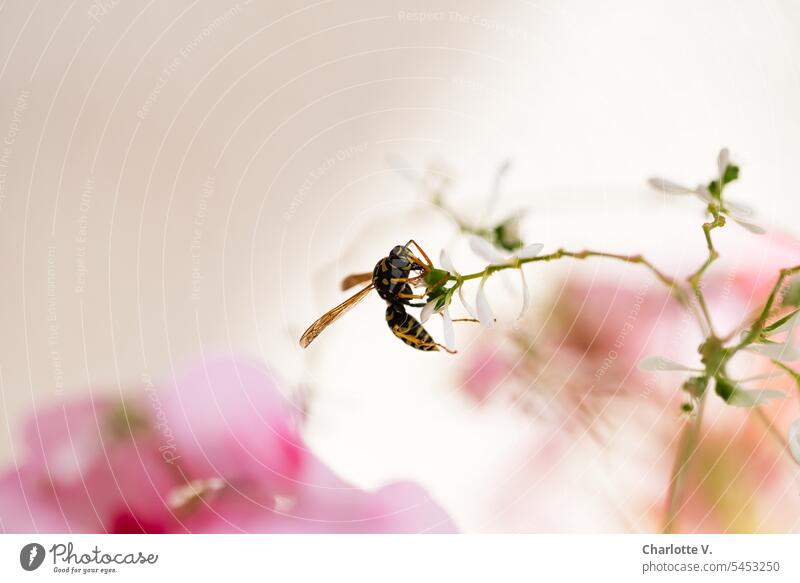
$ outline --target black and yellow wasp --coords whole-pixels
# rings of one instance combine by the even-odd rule
[[[356,285],[370,281],[370,284],[322,316],[309,327],[300,338],[300,345],[305,348],[326,328],[375,289],[381,298],[387,302],[386,321],[393,334],[406,344],[416,349],[424,351],[436,351],[440,349],[453,353],[448,348],[436,342],[419,321],[406,312],[406,307],[422,307],[425,303],[415,303],[411,301],[425,298],[428,291],[439,287],[447,280],[448,274],[445,272],[441,280],[428,286],[424,294],[415,294],[412,287],[423,282],[425,278],[434,268],[427,254],[414,240],[410,240],[406,245],[393,247],[389,254],[378,262],[372,272],[350,275],[342,281],[342,289],[346,290]],[[411,244],[415,246],[423,258],[417,257],[410,249]]]

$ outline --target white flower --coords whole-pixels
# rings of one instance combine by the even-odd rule
[[[542,244],[532,244],[524,247],[516,252],[510,254],[502,251],[492,245],[485,239],[473,236],[470,240],[470,246],[475,253],[493,265],[513,265],[521,260],[533,258],[539,255],[543,248]],[[530,302],[530,293],[522,266],[520,264],[519,271],[521,277],[523,298],[519,319],[527,312]],[[476,299],[476,304],[484,304],[484,316],[491,317],[492,323],[494,319],[483,289],[485,282],[485,277],[481,282]],[[481,316],[481,307],[476,306],[478,311],[478,318],[483,324],[484,320]]]
[[[436,312],[436,305],[439,301],[439,298],[435,298],[435,299],[428,301],[422,309],[420,313],[420,320],[423,324],[427,322],[432,314]]]
[[[437,310],[434,308],[441,298],[437,298],[428,302],[423,308],[420,315],[421,322],[425,323],[433,313],[439,313],[443,319],[443,330],[444,344],[450,351],[455,351],[455,335],[452,318],[449,312],[449,304],[445,304]]]
[[[702,185],[692,188],[681,185],[665,178],[655,177],[648,179],[650,186],[659,191],[674,195],[694,195],[706,205],[711,204],[719,205],[719,211],[729,217],[744,228],[756,234],[762,234],[767,231],[751,221],[755,213],[752,208],[747,205],[733,201],[729,201],[726,196],[723,202],[713,196],[706,186]],[[725,148],[720,151],[718,158],[718,183],[722,184],[724,174],[730,163],[729,151]]]
[[[453,322],[448,310],[446,306],[441,314],[443,319],[443,337],[445,346],[452,351],[455,351],[455,336]]]
[[[714,198],[705,186],[699,185],[693,189],[676,183],[667,179],[659,177],[652,177],[647,180],[651,187],[664,193],[676,195],[694,195],[706,204],[714,202]]]
[[[484,288],[487,277],[485,277],[481,280],[476,297],[476,305],[477,317],[481,324],[488,328],[493,328],[495,321],[494,315],[486,297]]]
[[[751,206],[734,201],[725,200],[722,212],[728,216],[741,226],[754,234],[763,234],[767,231],[763,227],[751,221],[755,213]]]
[[[788,444],[791,452],[795,460],[800,464],[800,419],[796,419],[790,426],[788,430]]]
[[[749,390],[741,388],[735,382],[731,382],[733,389],[730,395],[726,400],[727,404],[734,406],[751,408],[766,404],[773,399],[781,398],[785,398],[785,394],[779,391],[764,389]],[[693,372],[704,373],[702,369],[689,367],[665,357],[657,356],[652,356],[646,358],[639,362],[638,367],[644,371],[672,371]],[[752,377],[749,379],[743,379],[739,381],[752,380],[760,377]]]
[[[730,165],[730,156],[728,148],[722,148],[718,155],[718,175],[721,183],[728,166]]]
[[[443,297],[440,296],[431,300],[425,304],[420,313],[420,322],[425,323],[435,313],[439,313],[443,319],[443,329],[444,345],[450,350],[455,351],[455,335],[452,318],[449,311],[452,293]],[[457,276],[459,275],[455,268],[446,251],[442,250],[440,254],[440,265],[450,273]],[[462,303],[467,311],[472,315],[472,308],[465,302],[461,288],[464,286],[459,286],[459,293]]]
[[[445,304],[437,310],[436,305],[442,298],[436,298],[426,303],[422,309],[420,315],[420,322],[425,323],[433,313],[439,313],[443,319],[443,329],[444,345],[452,351],[455,351],[455,336],[452,318],[449,312],[449,304]]]
[[[459,278],[460,274],[455,267],[448,253],[443,249],[440,253],[440,264],[445,270]],[[476,313],[470,304],[466,301],[463,290],[463,285],[459,285],[458,290],[459,298],[463,306],[470,316],[474,319],[476,318]]]

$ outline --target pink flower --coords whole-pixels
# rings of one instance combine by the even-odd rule
[[[147,388],[145,392],[123,402],[103,397],[69,401],[35,413],[24,429],[26,452],[18,468],[0,476],[0,531],[12,532],[453,532],[456,528],[445,512],[417,485],[394,483],[374,492],[363,491],[340,479],[309,451],[300,435],[299,417],[267,371],[253,362],[226,358],[201,362],[180,374],[164,389]]]
[[[294,411],[289,402],[280,392],[268,371],[249,361],[211,360],[202,362],[181,373],[170,387],[159,393],[160,401],[156,415],[161,419],[165,437],[174,454],[174,464],[187,480],[199,483],[213,478],[225,483],[225,498],[235,495],[267,509],[274,507],[276,497],[292,493],[305,463],[312,455],[303,445],[299,426],[300,411]]]
[[[25,531],[22,527],[26,520],[39,531],[106,532],[165,532],[174,530],[173,517],[165,511],[164,494],[174,483],[173,472],[163,462],[150,435],[145,429],[146,420],[136,404],[116,402],[106,398],[66,402],[35,413],[24,428],[26,459],[18,472],[11,472],[2,479],[4,483],[16,487],[5,492],[0,502],[0,516],[7,531]],[[25,519],[19,527],[6,517],[6,509],[13,508],[16,503],[27,509],[28,515],[17,512],[17,519]]]

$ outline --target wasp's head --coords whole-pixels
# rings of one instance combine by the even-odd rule
[[[415,257],[408,248],[407,246],[402,246],[398,245],[391,250],[388,258],[391,265],[396,268],[402,269],[406,269],[411,265],[416,263]]]
[[[407,247],[401,245],[397,245],[390,251],[389,258],[409,258],[409,251]]]

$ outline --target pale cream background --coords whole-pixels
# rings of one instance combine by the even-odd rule
[[[643,178],[656,172],[689,181],[710,174],[718,147],[728,144],[745,169],[739,195],[756,203],[767,225],[796,228],[800,142],[800,5],[791,1],[436,2],[338,1],[27,2],[11,0],[0,4],[0,140],[9,141],[0,202],[0,370],[2,422],[0,458],[8,464],[18,455],[16,433],[27,411],[65,395],[136,388],[145,374],[168,379],[172,365],[213,352],[248,353],[267,362],[288,389],[304,386],[314,393],[309,430],[310,443],[344,476],[365,487],[402,477],[420,480],[471,530],[503,523],[491,501],[506,479],[514,448],[535,438],[536,425],[501,408],[477,411],[455,394],[459,359],[418,354],[399,346],[383,326],[382,302],[373,297],[304,354],[296,337],[311,320],[342,298],[335,285],[342,274],[368,269],[390,247],[413,236],[435,251],[455,241],[449,224],[419,201],[419,193],[386,163],[394,155],[419,168],[434,159],[447,163],[460,178],[454,196],[464,209],[479,209],[497,166],[507,158],[514,162],[501,208],[531,207],[525,237],[555,247],[562,244],[603,246],[620,251],[644,250],[674,269],[702,254],[697,241],[679,229],[699,213],[688,205],[666,205],[644,189]],[[620,525],[601,511],[595,522],[609,529]],[[453,246],[458,265],[471,262],[463,246]],[[465,353],[477,335],[472,329],[459,337]],[[513,296],[499,313],[510,318],[518,307]],[[600,493],[621,500],[622,492]]]

